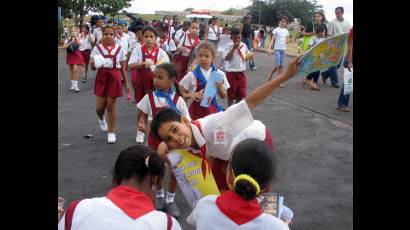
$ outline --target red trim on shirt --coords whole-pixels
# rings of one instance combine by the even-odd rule
[[[259,204],[256,198],[250,201],[247,201],[236,193],[231,191],[228,191],[217,197],[215,202],[220,211],[226,215],[230,219],[237,224],[241,225],[249,222],[256,218],[262,214]]]
[[[206,178],[206,170],[208,166],[208,171],[210,175],[211,171],[211,168],[208,161],[207,162],[206,155],[206,145],[205,143],[201,146],[200,147],[201,155],[202,157],[201,168],[204,179]],[[196,126],[199,130],[201,135],[203,136],[203,132],[202,131],[201,126],[198,120],[193,120],[195,121],[191,121],[192,124]]]
[[[152,201],[146,194],[141,192],[134,188],[125,185],[121,185],[114,188],[108,193],[106,197],[110,200],[130,217],[133,219],[136,219],[146,214],[155,210],[155,208]]]

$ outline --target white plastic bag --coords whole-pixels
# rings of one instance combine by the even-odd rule
[[[344,68],[344,95],[345,95],[349,94],[353,92],[353,69],[351,69],[351,73],[347,68]]]

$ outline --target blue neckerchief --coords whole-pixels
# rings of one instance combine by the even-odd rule
[[[164,92],[158,89],[154,91],[155,96],[160,97],[161,97],[165,98],[167,103],[169,107],[170,108],[180,115],[181,115],[181,113],[176,106],[171,98],[171,96],[173,93],[172,88],[170,88],[170,90],[168,92]]]
[[[198,63],[196,67],[193,71],[194,75],[198,80],[203,87],[204,88],[206,87],[207,81],[205,77],[200,69],[200,65]],[[212,102],[216,108],[218,112],[223,111],[225,110],[217,103],[216,96],[212,99]],[[212,68],[211,75],[212,77],[212,74],[216,74],[217,73],[217,69],[215,65],[213,64],[211,64],[211,70]]]

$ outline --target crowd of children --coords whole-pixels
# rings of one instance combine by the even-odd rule
[[[67,49],[67,63],[70,67],[71,89],[78,93],[79,68],[83,67],[83,82],[87,82],[88,63],[96,74],[94,90],[96,97],[96,108],[100,129],[108,134],[107,143],[115,144],[116,98],[122,96],[124,91],[130,96],[128,73],[130,73],[136,108],[136,140],[138,144],[121,152],[114,166],[114,188],[104,197],[71,202],[63,216],[59,208],[59,229],[92,229],[98,223],[99,229],[181,229],[175,218],[180,218],[180,212],[175,203],[176,180],[171,172],[166,194],[162,184],[168,152],[173,149],[188,149],[202,157],[202,170],[211,170],[221,195],[203,197],[186,221],[199,229],[219,229],[222,225],[227,229],[233,229],[238,226],[248,229],[288,229],[286,223],[278,218],[261,212],[256,197],[263,191],[268,190],[275,176],[276,158],[273,139],[268,129],[262,122],[253,119],[251,111],[282,84],[296,74],[298,66],[298,58],[294,59],[285,70],[284,65],[286,45],[290,33],[285,29],[287,18],[280,18],[279,27],[274,30],[270,47],[274,44],[276,66],[270,75],[268,82],[254,90],[250,95],[246,96],[246,63],[251,59],[248,41],[241,36],[247,28],[219,28],[217,17],[212,19],[212,23],[205,27],[205,41],[199,40],[200,22],[196,20],[182,22],[175,16],[144,26],[140,25],[128,28],[121,25],[104,25],[103,20],[97,19],[93,28],[83,25],[80,32],[74,25],[71,29],[71,35],[63,47]],[[216,45],[222,32],[230,35],[232,42],[224,49],[222,71],[214,64],[217,57]],[[311,46],[323,39],[323,28],[317,27],[317,38],[311,41]],[[208,87],[215,87],[216,95],[205,99],[204,91]],[[223,131],[222,145],[217,143],[214,136],[215,129]],[[226,110],[218,104],[217,98],[228,98],[228,106]],[[318,74],[313,72],[306,78],[312,80],[311,87],[317,82]],[[202,103],[206,99],[210,106],[205,108]],[[209,85],[212,79],[220,79],[213,85]],[[107,112],[108,124],[104,117]],[[252,61],[251,69],[256,69]],[[277,69],[277,77],[272,78]]]

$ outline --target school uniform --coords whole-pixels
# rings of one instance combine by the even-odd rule
[[[135,69],[130,69],[131,75],[131,81],[134,91],[134,99],[136,102],[136,99],[138,96],[137,92],[138,88],[137,83],[138,85],[138,78],[137,80],[138,73],[137,69],[133,68]],[[130,55],[135,48],[140,48],[142,45],[142,43],[136,40],[131,38],[129,42],[128,52]]]
[[[66,64],[71,65],[83,65],[84,63],[83,55],[82,54],[79,48],[74,52],[68,52],[67,50],[66,63]],[[80,44],[79,43],[80,47],[83,43],[83,40],[80,35],[77,35],[77,39],[79,40]]]
[[[152,49],[150,53],[146,47],[147,46],[143,45],[139,48],[135,48],[132,52],[129,60],[129,64],[137,63],[141,63],[150,60],[155,66],[158,62],[165,63],[169,63],[169,58],[166,52],[162,49],[155,46]],[[134,88],[136,92],[135,93],[135,99],[137,103],[142,99],[144,95],[153,90],[154,90],[153,84],[153,80],[154,74],[150,68],[141,67],[143,68],[137,69],[137,77]]]
[[[226,182],[226,168],[228,164],[232,150],[237,144],[246,139],[254,138],[265,142],[274,149],[272,137],[269,131],[263,123],[257,120],[254,120],[251,112],[245,100],[243,100],[238,103],[231,106],[225,111],[212,114],[191,122],[193,136],[201,151],[201,155],[203,159],[202,164],[202,171],[205,172],[206,168],[211,169],[219,189],[220,190],[228,189]],[[207,166],[205,157],[211,157],[216,158],[213,162],[211,166]]]
[[[150,124],[154,116],[159,112],[167,108],[172,108],[168,103],[166,98],[161,96],[157,90],[147,93],[137,105],[137,108],[141,110],[144,113],[148,115],[148,124]],[[170,92],[169,96],[178,113],[183,117],[185,117],[190,121],[191,119],[184,99],[174,92]],[[156,137],[151,131],[148,137],[148,146],[152,148],[155,152],[158,148],[158,146],[162,141]]]
[[[101,39],[102,39],[103,33],[102,29],[98,27],[94,29],[93,34],[93,35],[95,39],[95,44],[98,44]]]
[[[199,37],[194,38],[192,38],[188,31],[178,44],[177,48],[184,47],[190,49],[190,51],[188,52],[178,52],[174,57],[174,64],[177,70],[177,75],[176,82],[178,83],[187,72],[188,64],[190,57],[190,56],[194,49],[199,43]]]
[[[227,90],[228,98],[232,100],[246,98],[246,77],[245,73],[246,69],[246,54],[248,51],[246,44],[241,42],[238,48],[234,52],[231,60],[227,61],[226,59],[224,62],[224,69],[226,72],[226,76],[228,80],[231,87]],[[225,58],[228,52],[233,48],[233,42],[232,45],[228,46],[224,52],[223,56],[225,60]]]
[[[119,34],[116,34],[115,38],[115,42],[122,47],[125,51],[126,52],[128,52],[129,41],[130,39],[129,35],[128,35],[124,33],[120,36]]]
[[[90,60],[90,56],[92,47],[92,42],[91,44],[90,37],[91,37],[89,33],[85,33],[85,37],[84,35],[82,35],[83,43],[80,45],[79,50],[81,51],[83,58],[85,64],[88,64]]]
[[[176,51],[176,46],[172,38],[168,36],[167,36],[163,38],[161,43],[161,39],[158,39],[157,43],[156,43],[158,47],[162,48],[167,53]]]
[[[199,77],[195,70],[185,75],[178,85],[180,85],[190,92],[198,92],[204,89],[206,85],[202,84],[199,79]],[[215,103],[211,103],[211,104],[208,108],[200,106],[200,102],[193,101],[192,99],[189,108],[189,112],[192,119],[195,120],[206,116],[207,115],[218,112],[218,107]],[[208,81],[210,77],[212,72],[215,71],[212,66],[208,71],[203,69],[197,65],[196,68],[199,67],[200,71],[207,81]],[[224,73],[220,70],[216,69],[217,73],[223,76],[223,84],[225,89],[229,89],[230,85]]]
[[[90,55],[93,60],[96,55],[102,55],[105,59],[105,63],[102,67],[98,68],[96,77],[95,82],[95,86],[94,91],[95,95],[102,97],[122,97],[122,86],[120,68],[121,70],[121,62],[126,60],[126,56],[124,50],[118,45],[114,43],[111,48],[105,47],[102,43],[95,46]]]
[[[105,197],[85,199],[71,203],[68,207],[65,214],[61,219],[58,225],[58,230],[110,230],[114,229],[121,230],[132,230],[136,229],[145,230],[160,230],[169,229],[178,230],[182,228],[174,218],[167,214],[156,210],[151,199],[145,194],[132,187],[121,185],[113,188]]]
[[[197,230],[238,229],[259,229],[282,230],[289,230],[288,225],[278,218],[269,214],[263,213],[260,208],[256,198],[250,201],[247,201],[234,192],[228,191],[219,196],[213,195],[209,195],[201,199],[191,213],[187,218],[187,223],[194,226]]]
[[[178,44],[185,35],[187,32],[183,30],[183,28],[180,29],[175,32],[174,39],[174,41],[176,45],[177,47],[178,45]]]

